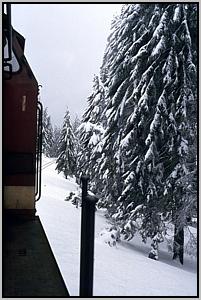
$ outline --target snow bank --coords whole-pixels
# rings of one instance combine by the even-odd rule
[[[94,277],[94,296],[196,296],[197,288],[196,261],[186,255],[184,266],[180,265],[177,261],[173,261],[171,256],[164,244],[159,245],[159,261],[153,261],[147,257],[150,247],[150,243],[144,245],[138,235],[129,242],[122,241],[113,247],[108,247],[108,240],[112,240],[111,233],[105,229],[109,226],[104,216],[105,210],[96,210],[95,240]],[[79,188],[74,179],[66,180],[62,174],[56,174],[54,159],[43,158],[43,165],[47,165],[42,171],[42,197],[37,204],[37,212],[40,217],[57,261],[66,284],[71,296],[79,296],[80,240],[81,212],[81,208],[74,205],[64,199],[72,192],[78,193]]]

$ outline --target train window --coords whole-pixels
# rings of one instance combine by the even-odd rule
[[[16,56],[12,50],[12,58],[10,64],[11,62],[12,68],[12,72],[18,72],[20,70],[20,66],[17,60]],[[8,58],[8,43],[6,38],[6,42],[4,48],[4,59]],[[8,71],[9,73],[9,67],[5,65],[4,67],[4,71]]]

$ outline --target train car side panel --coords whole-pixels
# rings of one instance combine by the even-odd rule
[[[20,34],[13,30],[12,38],[13,42],[12,52],[13,58],[12,60],[14,65],[11,78],[4,81],[3,98],[3,140],[4,150],[3,154],[4,162],[4,209],[15,210],[24,209],[34,211],[35,205],[35,188],[36,156],[37,126],[37,108],[38,84],[24,56],[24,39]]]

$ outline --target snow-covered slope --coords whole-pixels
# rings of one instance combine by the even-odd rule
[[[138,237],[129,242],[122,242],[112,247],[105,243],[103,237],[99,234],[108,225],[104,215],[103,211],[96,211],[95,241],[94,284],[94,296],[196,296],[197,292],[196,260],[186,256],[184,266],[180,266],[179,262],[172,261],[171,256],[163,245],[159,253],[159,261],[150,260],[147,255],[150,246],[142,243]],[[79,296],[79,279],[80,247],[81,209],[64,200],[71,191],[78,191],[79,187],[73,179],[67,181],[60,172],[58,175],[55,169],[55,159],[43,158],[42,183],[42,196],[40,200],[37,204],[37,213],[40,217],[57,261],[71,296]]]

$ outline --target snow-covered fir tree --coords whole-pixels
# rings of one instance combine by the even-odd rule
[[[104,92],[104,105],[103,112],[107,119],[105,131],[97,145],[101,145],[96,168],[98,174],[94,179],[94,185],[99,185],[100,181],[104,182],[102,189],[103,193],[98,205],[108,208],[108,214],[115,224],[119,225],[126,239],[132,238],[137,229],[145,242],[148,238],[152,238],[152,249],[148,257],[158,259],[158,244],[162,241],[166,231],[166,221],[171,222],[175,225],[174,248],[174,258],[178,257],[183,264],[183,231],[189,220],[196,212],[196,164],[197,84],[197,5],[189,3],[182,4],[178,3],[146,4],[128,4],[123,6],[121,15],[112,22],[112,31],[109,37],[101,69],[101,80]],[[84,120],[87,127],[84,131],[82,139],[86,157],[88,174],[92,171],[93,151],[89,147],[94,125],[99,124],[89,113],[94,106],[91,100]]]
[[[54,127],[53,134],[53,141],[52,152],[51,150],[52,154],[52,158],[53,157],[57,158],[59,154],[59,145],[61,132],[61,128],[59,126],[55,125]]]
[[[77,133],[78,129],[79,125],[80,127],[81,122],[78,116],[76,115],[73,121],[72,122],[72,128],[74,135]]]
[[[161,16],[159,22],[154,31],[151,39],[145,47],[146,51],[155,38],[157,38],[150,51],[145,72],[136,74],[136,78],[142,78],[137,84],[135,88],[134,101],[138,101],[131,118],[134,128],[126,134],[134,134],[138,149],[140,145],[139,140],[142,139],[141,156],[133,151],[132,157],[136,164],[140,165],[139,171],[141,175],[138,179],[134,179],[139,188],[135,187],[135,193],[138,189],[143,199],[143,222],[141,231],[144,236],[153,238],[162,233],[164,227],[162,222],[161,213],[167,214],[169,212],[168,216],[175,225],[175,238],[178,230],[180,237],[179,247],[182,252],[183,244],[183,228],[177,225],[182,224],[180,219],[181,215],[181,208],[184,203],[185,194],[184,187],[179,178],[183,177],[185,172],[189,172],[186,167],[188,147],[188,128],[191,121],[184,116],[187,112],[191,114],[192,109],[189,107],[196,107],[196,82],[192,83],[192,79],[196,79],[196,71],[191,52],[195,52],[189,45],[191,38],[188,27],[188,24],[195,20],[187,20],[189,5],[157,5],[155,9],[159,9]],[[143,83],[143,78],[150,70],[150,68],[153,68],[148,78],[149,81]],[[183,215],[183,222],[186,223],[187,214]],[[170,187],[169,190],[163,188],[167,185]],[[170,177],[175,179],[170,179],[174,182],[169,182]],[[192,74],[186,75],[191,70]],[[179,258],[183,263],[183,257]],[[187,101],[192,103],[188,106]],[[177,181],[176,186],[172,183]],[[171,192],[171,187],[175,197]],[[187,151],[185,155],[183,151]]]
[[[52,157],[54,156],[52,151],[53,143],[54,145],[53,138],[53,128],[51,122],[51,118],[48,113],[48,109],[47,106],[44,110],[43,115],[42,132],[42,152],[48,157]]]
[[[72,122],[72,129],[74,136],[74,150],[76,163],[75,168],[75,174],[74,174],[76,177],[77,182],[79,183],[78,176],[78,154],[80,150],[80,140],[79,131],[78,129],[81,123],[81,122],[78,116],[76,115],[74,120]]]
[[[56,162],[57,164],[56,170],[57,169],[59,173],[63,172],[66,178],[69,176],[73,176],[75,173],[76,164],[75,149],[75,138],[73,132],[71,123],[69,110],[67,109],[64,117],[63,126],[61,132],[61,134],[59,143],[58,158]]]
[[[93,85],[93,90],[92,94],[88,97],[88,107],[83,115],[82,122],[78,129],[79,129],[79,134],[80,148],[78,154],[78,175],[79,179],[82,174],[90,176],[90,186],[91,190],[97,193],[101,189],[100,180],[99,182],[98,164],[100,157],[100,153],[102,150],[102,138],[106,124],[106,118],[104,114],[105,103],[104,90],[99,81],[98,76],[94,76]]]

